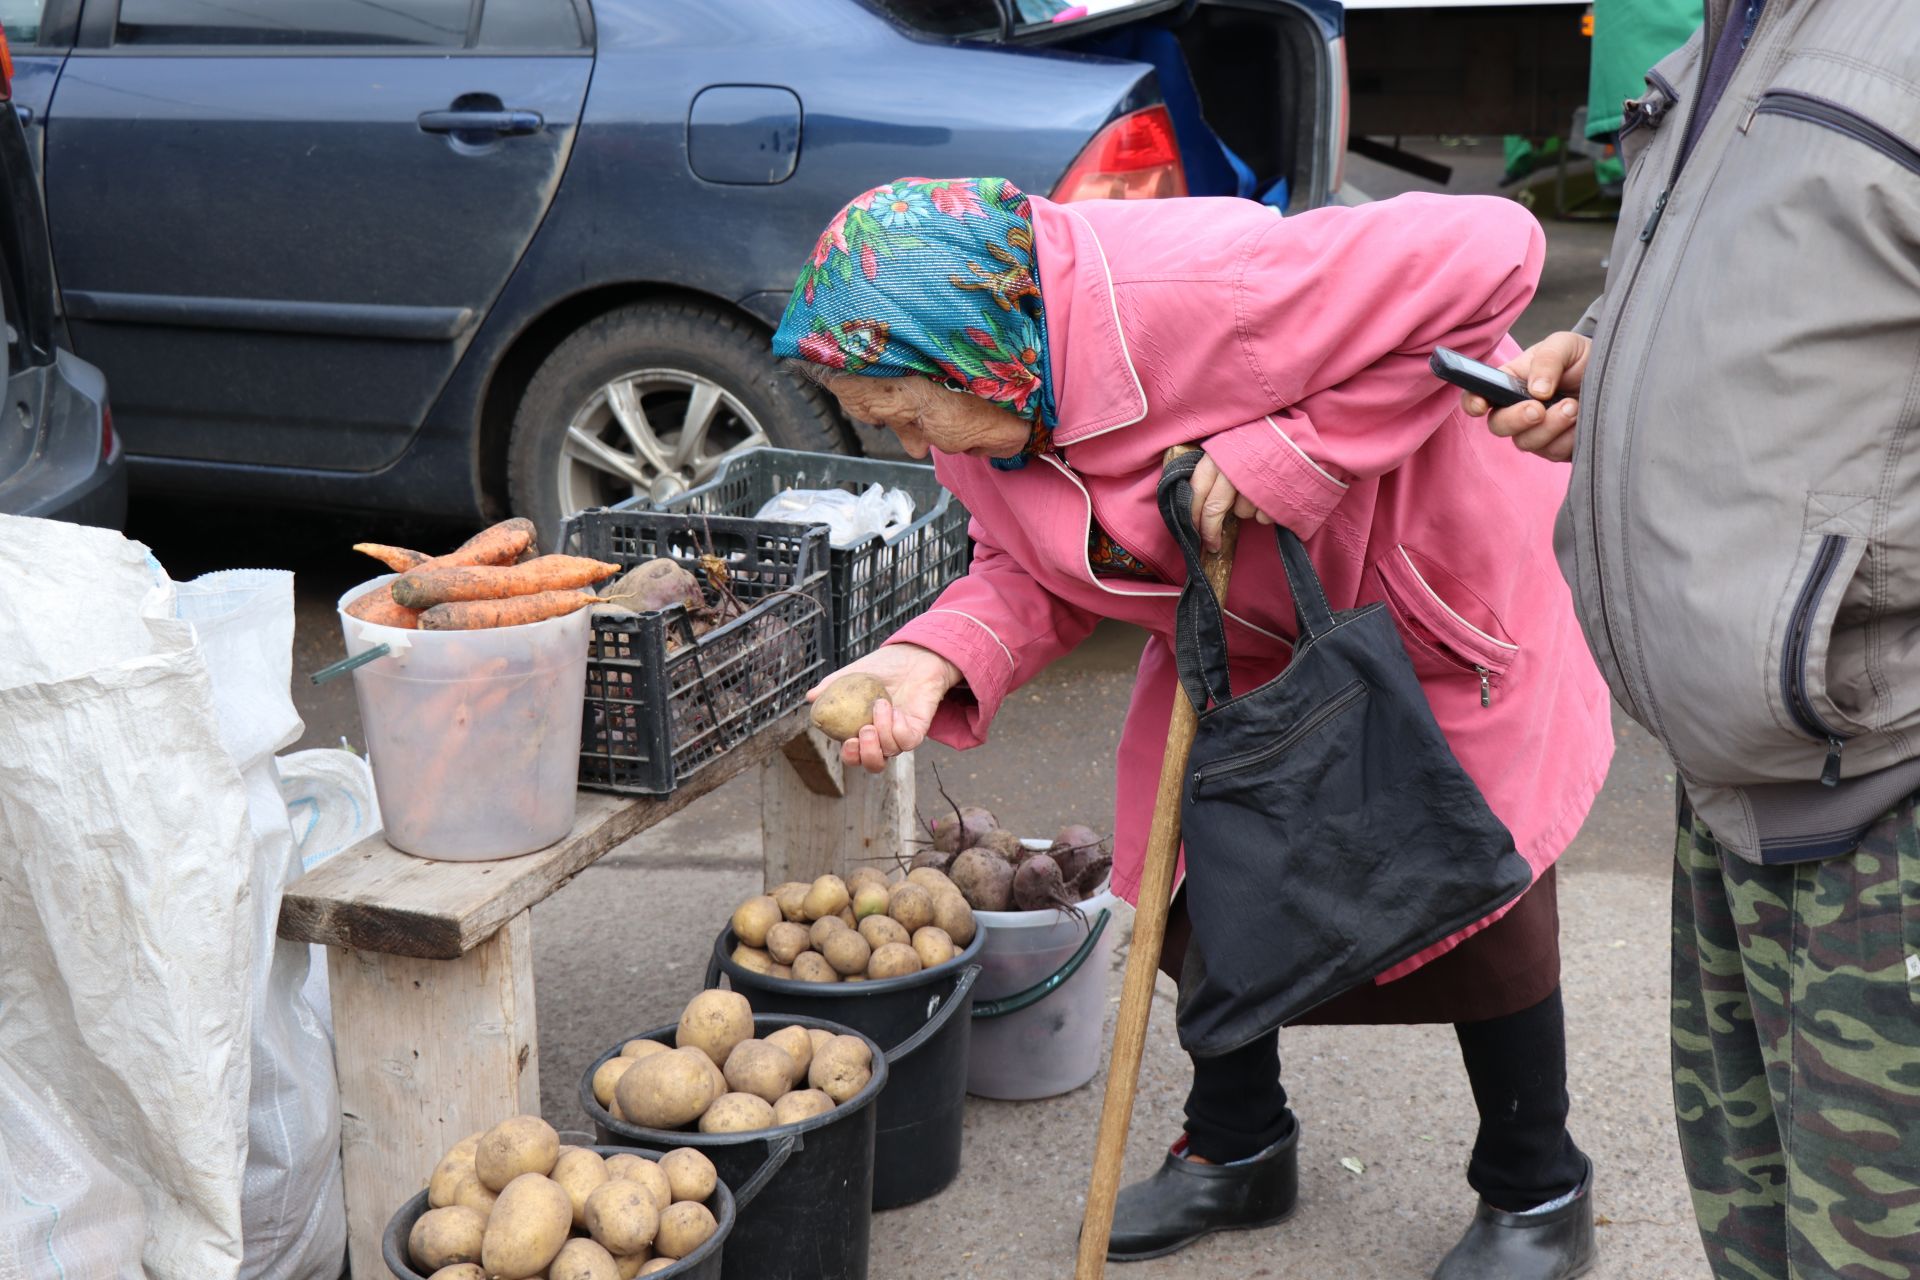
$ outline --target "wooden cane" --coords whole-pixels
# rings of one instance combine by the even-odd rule
[[[1145,856],[1077,1256],[1075,1280],[1099,1280],[1103,1275],[1133,1108],[1181,843],[1181,800],[1187,765],[1197,726],[1197,714],[1183,688],[1176,684],[1165,751]],[[1222,530],[1220,549],[1203,554],[1202,571],[1217,597],[1224,601],[1239,529],[1230,513]],[[1169,462],[1192,448],[1176,447],[1165,455]]]

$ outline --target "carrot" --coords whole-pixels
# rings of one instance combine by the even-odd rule
[[[532,545],[536,532],[533,522],[524,518],[514,518],[498,523],[475,535],[455,551],[432,561],[434,566],[460,566],[503,565],[511,563]]]
[[[419,615],[419,627],[425,630],[451,630],[484,629],[529,624],[572,613],[587,605],[601,602],[601,598],[583,591],[569,590],[554,590],[496,600],[478,600],[440,604],[428,608]]]
[[[345,610],[349,616],[372,623],[404,629],[417,629],[419,611],[399,605],[393,598],[389,585],[382,586],[355,599]]]
[[[370,543],[354,544],[353,549],[380,561],[396,573],[402,573],[427,563],[431,558],[424,553],[406,548]]]
[[[550,554],[520,566],[424,567],[403,574],[393,582],[394,599],[409,608],[423,608],[464,601],[495,600],[544,592],[580,588],[619,574],[620,565],[577,557]]]

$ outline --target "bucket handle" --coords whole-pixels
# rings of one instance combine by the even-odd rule
[[[736,1210],[744,1209],[751,1203],[794,1153],[805,1145],[800,1134],[789,1134],[778,1139],[769,1147],[767,1158],[756,1172],[738,1189],[733,1192]]]
[[[383,642],[373,646],[359,654],[339,661],[310,674],[310,682],[315,685],[323,684],[362,666],[388,655],[392,650],[389,644]]]
[[[1071,979],[1086,961],[1111,919],[1111,908],[1102,908],[1097,914],[1086,938],[1073,955],[1066,960],[1058,970],[1027,989],[995,1000],[976,1004],[971,1014],[976,1019],[997,1018],[1028,1008]]]
[[[939,1010],[913,1035],[885,1054],[889,1068],[909,1058],[940,1032],[966,1000],[982,968],[976,964],[967,966]]]

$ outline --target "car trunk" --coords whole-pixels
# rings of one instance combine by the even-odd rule
[[[52,292],[45,226],[40,211],[38,190],[26,141],[9,103],[0,100],[0,105],[0,206],[0,322],[4,322],[7,386],[4,412],[0,412],[0,490],[46,454],[52,443],[47,437],[51,419],[42,406],[49,369],[54,359]]]

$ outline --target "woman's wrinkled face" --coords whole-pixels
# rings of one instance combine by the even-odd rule
[[[983,458],[1007,458],[1022,452],[1031,434],[1030,423],[1002,407],[921,376],[887,377],[840,374],[823,381],[850,417],[894,431],[908,455],[923,460],[931,449]]]

